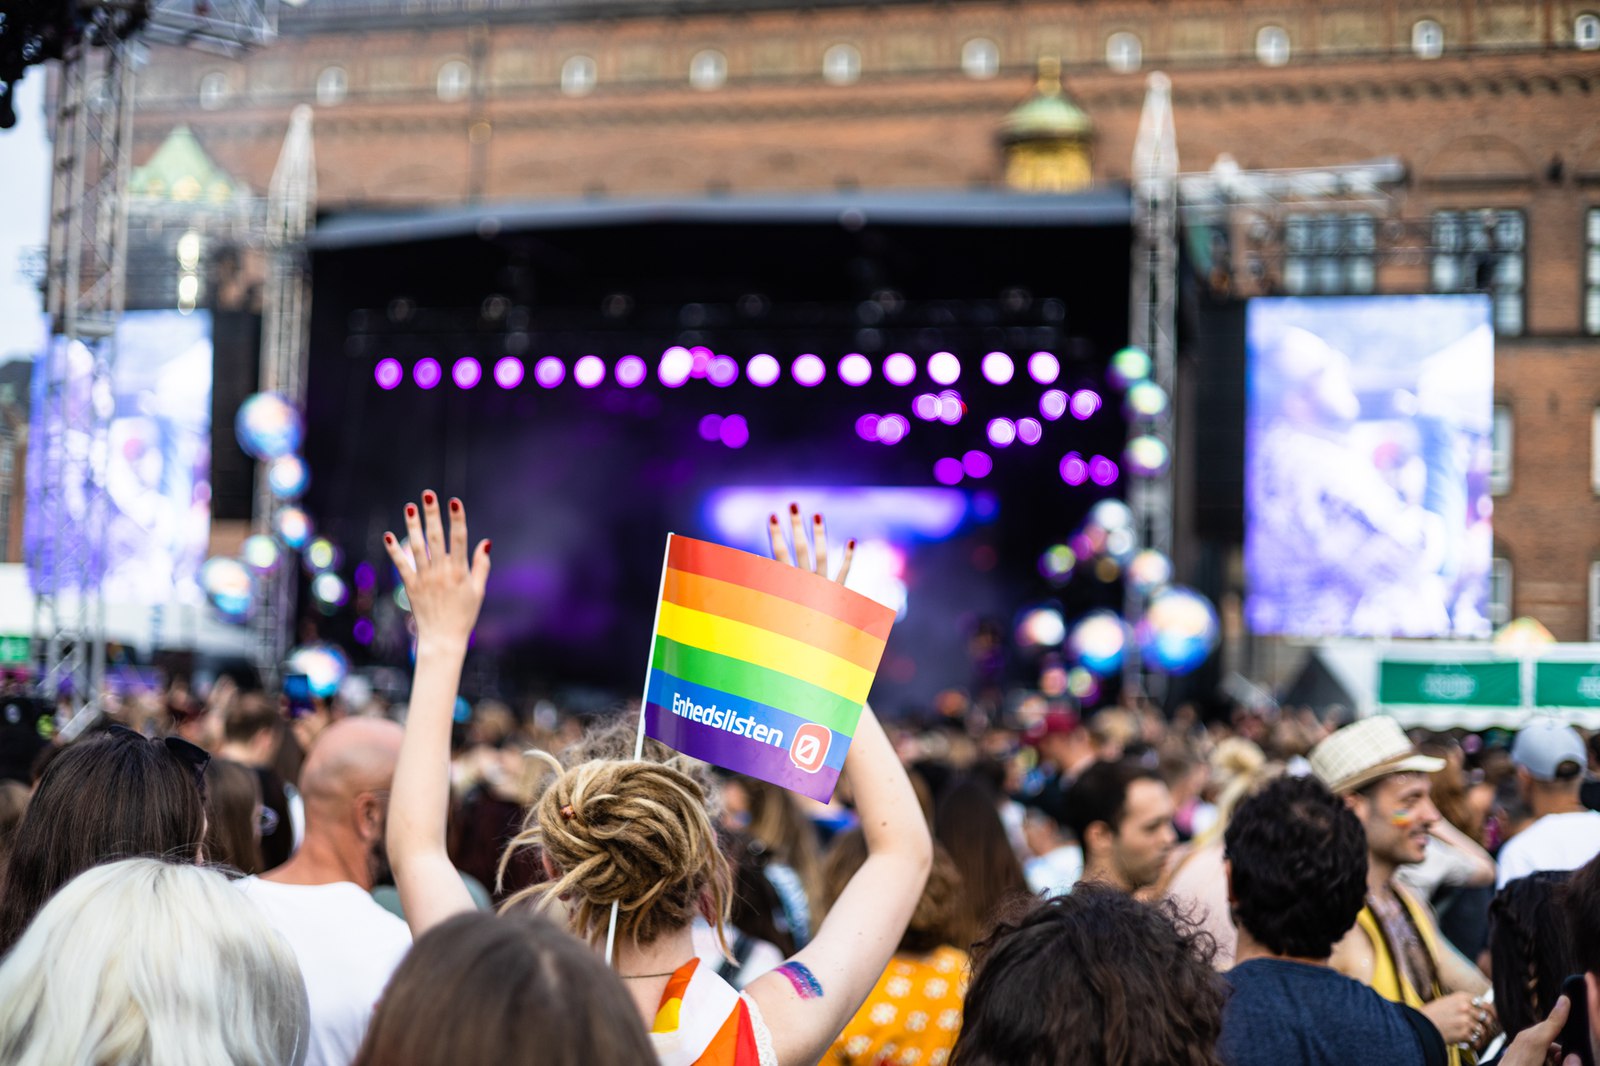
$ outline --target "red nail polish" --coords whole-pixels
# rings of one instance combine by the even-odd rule
[[[431,491],[426,491],[423,495],[423,501],[426,506],[433,506],[436,502],[436,495]]]
[[[820,524],[822,521],[822,516],[819,514],[813,514],[813,520],[814,524]]]
[[[773,525],[779,524],[779,517],[775,514],[769,515],[769,523]]]
[[[492,546],[492,540],[485,540],[483,548],[486,555],[490,554]]]
[[[414,505],[408,504],[406,508],[406,514],[408,518],[416,519],[417,513],[417,509]]]
[[[847,548],[854,549],[856,545],[856,541],[853,538],[847,541]]]
[[[799,508],[797,503],[791,503],[790,507],[790,511],[791,515],[799,515]]]
[[[395,538],[392,533],[385,533],[384,538],[386,544],[391,545],[395,544]]]
[[[452,499],[450,502],[450,511],[459,513],[461,509],[461,502],[457,499]]]

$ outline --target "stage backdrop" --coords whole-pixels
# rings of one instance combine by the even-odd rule
[[[1491,542],[1489,485],[1493,386],[1493,340],[1487,296],[1453,295],[1251,300],[1247,311],[1248,389],[1245,474],[1247,620],[1256,633],[1302,636],[1487,637]]]

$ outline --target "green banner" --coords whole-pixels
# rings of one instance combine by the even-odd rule
[[[1541,661],[1536,664],[1535,681],[1535,704],[1541,706],[1600,708],[1600,663],[1578,662]]]
[[[1521,702],[1520,664],[1514,660],[1470,663],[1395,661],[1380,662],[1378,700],[1382,704],[1516,707]]]
[[[12,665],[27,664],[30,660],[30,640],[29,636],[13,635],[0,635],[0,665]]]

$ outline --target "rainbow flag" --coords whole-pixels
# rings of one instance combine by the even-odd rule
[[[745,552],[670,534],[643,712],[646,734],[683,753],[826,802],[831,797],[894,620],[894,611],[817,574]]]

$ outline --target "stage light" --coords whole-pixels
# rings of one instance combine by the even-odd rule
[[[1089,460],[1089,477],[1096,484],[1103,487],[1115,483],[1119,475],[1119,469],[1113,461],[1103,456],[1096,455]]]
[[[614,377],[618,385],[630,389],[635,388],[642,384],[648,375],[648,367],[643,359],[635,355],[630,354],[622,357],[617,363],[614,369]]]
[[[734,414],[723,419],[720,429],[720,437],[723,444],[731,449],[741,449],[749,443],[750,435],[747,421],[742,415]]]
[[[878,427],[881,420],[879,415],[868,413],[860,416],[856,422],[856,431],[859,437],[865,441],[874,442],[878,441]]]
[[[989,422],[986,429],[986,434],[990,443],[997,448],[1006,448],[1016,440],[1016,426],[1010,419],[1002,418],[996,418]]]
[[[813,387],[820,384],[824,380],[826,372],[825,364],[819,357],[813,354],[802,354],[793,361],[791,368],[791,374],[796,382],[805,387]]]
[[[508,390],[516,388],[524,379],[524,368],[521,360],[513,356],[505,356],[498,360],[495,365],[493,371],[494,380],[499,387]]]
[[[1087,462],[1076,452],[1069,452],[1061,461],[1059,465],[1060,476],[1067,485],[1080,486],[1088,479],[1089,473]]]
[[[335,572],[329,571],[318,574],[311,582],[310,590],[313,598],[324,614],[331,614],[348,602],[349,596],[348,590],[343,580]]]
[[[536,362],[534,370],[534,379],[542,388],[553,389],[557,387],[564,381],[566,374],[566,368],[564,362],[556,356],[546,356],[541,358]]]
[[[1018,420],[1016,424],[1017,439],[1023,444],[1031,446],[1039,443],[1042,438],[1042,424],[1036,419],[1029,417],[1025,417]]]
[[[669,347],[663,354],[658,367],[658,377],[663,385],[670,388],[680,387],[688,380],[692,372],[694,359],[689,350],[680,346]]]
[[[1137,476],[1150,477],[1159,475],[1167,468],[1170,458],[1167,446],[1157,437],[1148,434],[1138,436],[1129,441],[1122,457],[1130,472]]]
[[[355,567],[353,575],[354,585],[360,592],[372,592],[376,586],[376,572],[373,566],[368,561],[363,561]]]
[[[264,534],[253,534],[244,540],[241,551],[241,556],[246,565],[257,571],[265,573],[275,570],[281,559],[281,550],[277,542],[271,537]]]
[[[866,384],[870,381],[872,374],[872,363],[865,356],[858,353],[850,353],[841,358],[838,365],[837,372],[841,381],[850,386],[861,386]]]
[[[352,629],[352,635],[356,643],[366,646],[371,644],[375,638],[375,628],[371,620],[363,618],[356,621]]]
[[[282,507],[276,514],[273,524],[275,534],[288,547],[295,550],[303,548],[312,536],[312,524],[308,515],[298,507]]]
[[[250,613],[254,603],[255,591],[255,576],[244,564],[234,558],[218,556],[207,560],[201,568],[200,583],[212,605],[230,621],[243,621]]]
[[[254,459],[268,461],[298,450],[304,438],[304,422],[298,409],[283,396],[272,392],[260,392],[251,396],[242,403],[235,418],[236,439],[243,450]]]
[[[964,468],[961,460],[950,457],[945,457],[936,461],[933,467],[933,473],[935,478],[939,483],[950,486],[958,484],[964,476]]]
[[[1061,644],[1066,637],[1066,625],[1059,609],[1053,606],[1032,608],[1021,615],[1015,629],[1016,642],[1023,648],[1055,647]]]
[[[1071,395],[1070,408],[1073,417],[1079,420],[1086,420],[1100,409],[1102,402],[1100,395],[1092,390],[1088,389],[1081,389]]]
[[[985,355],[981,363],[981,371],[985,380],[994,385],[999,386],[1007,384],[1012,380],[1015,370],[1013,361],[1005,352],[994,351]]]
[[[965,412],[965,407],[959,395],[953,391],[946,391],[940,395],[940,409],[939,418],[941,422],[950,425],[958,424]]]
[[[340,684],[349,673],[349,660],[335,645],[320,643],[293,648],[287,656],[286,664],[290,672],[306,675],[314,695],[325,698],[335,695]]]
[[[1117,499],[1106,499],[1098,502],[1090,509],[1086,522],[1085,529],[1092,532],[1097,531],[1102,535],[1119,530],[1132,530],[1135,522],[1132,510],[1124,501]],[[1103,535],[1100,544],[1104,546]]]
[[[314,574],[335,568],[340,560],[340,552],[330,539],[319,537],[310,542],[305,549],[305,562]]]
[[[691,360],[691,366],[690,375],[695,378],[704,379],[715,356],[712,350],[703,346],[696,346],[689,349]]]
[[[777,359],[769,354],[761,353],[751,357],[746,364],[746,378],[752,384],[758,387],[769,387],[776,383],[781,375],[781,368]]]
[[[1107,377],[1119,387],[1127,387],[1135,382],[1149,377],[1152,366],[1150,357],[1143,349],[1129,346],[1120,350],[1113,355]]]
[[[1100,687],[1093,674],[1081,667],[1074,667],[1068,672],[1067,691],[1081,703],[1087,703],[1099,697]]]
[[[417,386],[425,390],[430,390],[436,387],[441,381],[443,376],[441,366],[437,360],[426,356],[413,367],[413,379]]]
[[[980,450],[970,450],[963,455],[961,462],[962,469],[967,476],[976,479],[981,479],[988,476],[993,471],[993,462],[991,457],[986,453]]]
[[[1127,578],[1141,594],[1149,595],[1170,582],[1172,574],[1172,564],[1165,555],[1154,549],[1144,549],[1136,554],[1128,564],[1126,570]]]
[[[897,386],[907,386],[914,382],[917,370],[916,361],[906,353],[896,352],[886,357],[883,364],[883,373],[886,380]]]
[[[717,355],[711,360],[706,372],[707,379],[716,387],[729,387],[737,381],[739,373],[739,367],[737,361],[731,357],[724,355]]]
[[[1108,609],[1098,609],[1090,612],[1072,627],[1067,639],[1067,645],[1070,653],[1085,670],[1100,676],[1109,676],[1120,667],[1128,641],[1128,627],[1119,615]]]
[[[1052,584],[1060,585],[1070,580],[1077,563],[1077,555],[1067,544],[1056,544],[1047,549],[1041,556],[1038,563],[1039,572]]]
[[[1030,356],[1028,362],[1028,369],[1030,377],[1040,385],[1052,385],[1058,378],[1060,371],[1060,362],[1054,354],[1046,351],[1037,351]]]
[[[1069,403],[1067,394],[1061,390],[1051,389],[1043,394],[1040,401],[1040,412],[1045,419],[1054,421],[1062,417],[1068,409]]]
[[[1166,413],[1169,405],[1169,399],[1165,390],[1153,382],[1147,380],[1133,383],[1127,391],[1124,405],[1127,416],[1131,419],[1154,420]]]
[[[939,419],[942,407],[940,397],[929,393],[925,393],[917,396],[913,402],[913,412],[916,417],[925,421],[933,421]]]
[[[1210,655],[1218,643],[1220,628],[1215,609],[1207,598],[1194,590],[1178,586],[1155,593],[1136,629],[1142,655],[1152,668],[1175,674],[1185,674],[1200,666]]]
[[[393,358],[384,358],[377,363],[374,369],[374,378],[379,387],[387,391],[398,387],[404,377],[403,368],[398,360]]]
[[[881,419],[876,428],[876,435],[878,440],[885,445],[895,445],[905,438],[909,430],[909,422],[902,415],[892,414]]]
[[[938,352],[929,357],[927,368],[930,378],[936,383],[942,385],[952,385],[960,378],[961,368],[959,360],[954,354],[947,352]]]
[[[712,413],[702,417],[698,424],[698,434],[704,440],[710,442],[717,442],[721,440],[721,432],[723,421],[723,415]]]
[[[574,380],[581,388],[592,389],[602,384],[605,378],[606,368],[604,360],[597,355],[589,354],[579,358],[574,366],[573,373]]]
[[[308,466],[301,457],[292,454],[279,457],[267,465],[267,480],[269,489],[273,496],[281,500],[293,500],[303,495],[309,484],[310,475]]]

